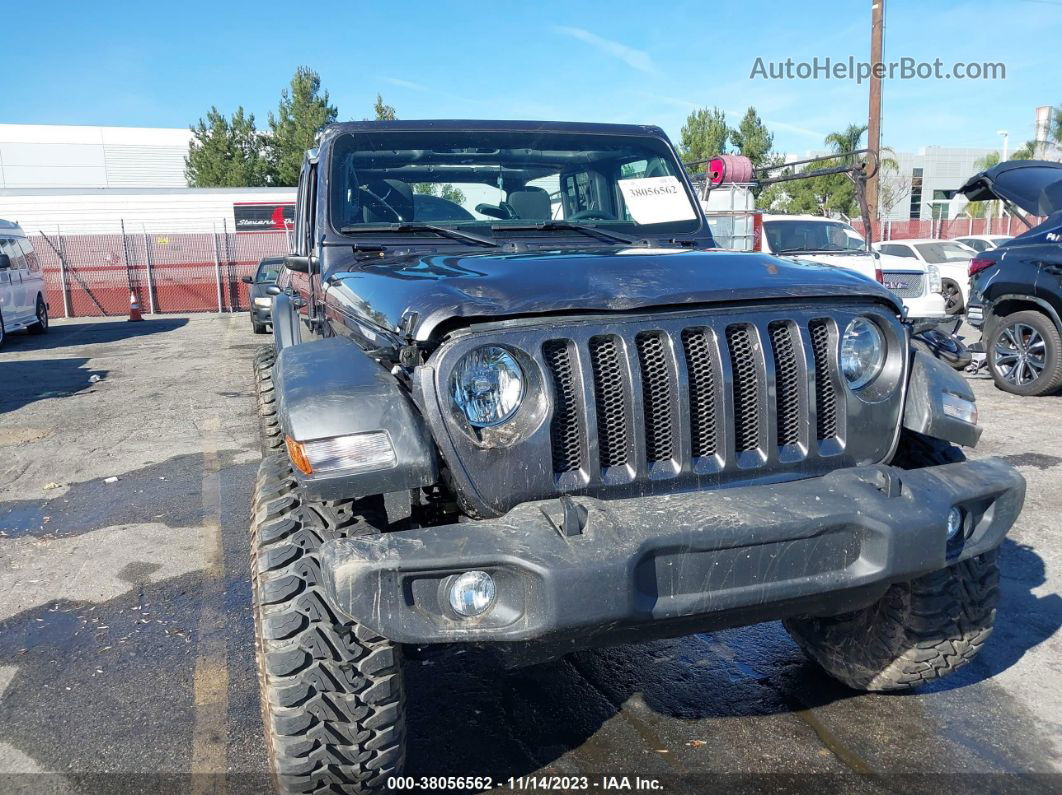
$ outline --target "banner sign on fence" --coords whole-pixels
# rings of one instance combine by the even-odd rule
[[[236,232],[267,231],[283,231],[293,227],[295,205],[291,203],[234,203],[233,207]]]

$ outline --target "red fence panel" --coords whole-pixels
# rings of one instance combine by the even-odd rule
[[[248,288],[240,278],[253,274],[261,257],[281,255],[288,251],[286,232],[257,232],[253,233],[103,234],[54,234],[30,236],[45,276],[47,297],[54,316],[78,317],[128,314],[131,293],[136,295],[143,312],[169,313],[211,311],[242,311],[249,308]]]

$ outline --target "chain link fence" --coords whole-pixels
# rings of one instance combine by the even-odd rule
[[[127,315],[131,295],[135,295],[144,313],[220,312],[243,311],[249,309],[248,285],[241,283],[241,277],[253,274],[261,257],[282,255],[288,252],[287,232],[227,232],[170,234],[123,232],[106,234],[67,234],[60,230],[54,233],[41,232],[29,235],[45,276],[47,298],[53,316],[76,317]]]

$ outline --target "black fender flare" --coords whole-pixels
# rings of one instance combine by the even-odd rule
[[[903,427],[928,436],[971,448],[976,446],[982,431],[980,425],[970,424],[944,412],[943,397],[945,392],[970,402],[975,402],[975,396],[967,380],[946,363],[921,350],[916,349],[912,352],[905,408],[903,418]]]
[[[286,348],[299,345],[302,341],[300,317],[290,295],[282,292],[274,296],[271,316],[272,320],[274,345],[278,354]]]
[[[1023,294],[1005,293],[991,298],[986,307],[985,328],[988,328],[988,314],[998,318],[1002,318],[994,310],[996,305],[1005,301],[1012,300],[1032,304],[1043,310],[1050,318],[1056,327],[1062,334],[1062,321],[1057,310],[1047,301],[1040,297],[1029,294]]]
[[[438,458],[432,437],[416,405],[392,373],[345,337],[332,337],[290,346],[281,350],[274,368],[274,380],[280,426],[285,437],[300,442],[377,432],[386,433],[394,453],[394,464],[385,468],[357,471],[337,471],[306,475],[296,469],[295,476],[310,495],[323,499],[343,499],[392,494],[434,484],[438,479]]]

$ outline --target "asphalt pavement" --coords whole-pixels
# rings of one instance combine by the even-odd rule
[[[252,334],[247,316],[158,316],[139,323],[108,320],[56,321],[47,337],[8,336],[0,360],[0,790],[250,792],[268,788],[253,656],[247,541],[250,497],[259,458],[250,361],[263,338]],[[484,775],[507,787],[510,776],[567,775],[607,784],[606,776],[639,776],[672,792],[838,783],[871,791],[910,790],[1059,791],[1062,786],[1062,599],[1058,594],[1062,568],[1062,398],[1021,399],[998,392],[986,376],[974,376],[985,435],[975,455],[1001,455],[1020,469],[1030,484],[1025,511],[1002,548],[1002,600],[995,634],[977,661],[951,678],[914,694],[859,695],[833,682],[807,661],[777,623],[578,654],[553,663],[507,672],[477,652],[412,661],[408,669],[410,776]]]

